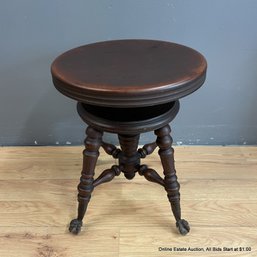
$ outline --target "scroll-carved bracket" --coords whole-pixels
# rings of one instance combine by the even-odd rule
[[[118,159],[120,155],[120,154],[122,151],[115,146],[111,144],[104,142],[102,142],[102,145],[101,145],[106,153],[109,155],[111,155],[114,157],[112,158]]]
[[[149,155],[155,150],[157,146],[156,142],[151,142],[153,143],[145,144],[142,148],[138,149],[138,153],[140,154],[140,158],[144,158],[148,155]]]
[[[146,165],[141,165],[138,172],[139,174],[140,175],[145,177],[148,181],[160,184],[161,186],[165,187],[164,179],[160,177],[160,175],[153,169],[148,168]]]
[[[121,171],[119,167],[120,166],[114,165],[110,168],[112,169],[107,169],[102,172],[99,176],[98,178],[93,181],[93,186],[95,187],[103,183],[109,182],[110,181],[116,176],[120,175]]]

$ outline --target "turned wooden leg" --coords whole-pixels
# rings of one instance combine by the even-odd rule
[[[87,209],[87,207],[91,197],[91,194],[94,188],[93,182],[94,172],[96,164],[99,154],[99,149],[102,143],[102,132],[98,131],[93,128],[89,126],[86,131],[87,137],[85,140],[85,149],[83,152],[83,168],[81,174],[80,182],[78,186],[78,202],[79,202],[77,219],[72,220],[70,224],[69,231],[75,234],[77,234],[81,231],[82,221]]]
[[[179,190],[180,186],[177,180],[176,172],[174,162],[174,150],[172,147],[172,138],[170,135],[171,130],[169,125],[168,125],[155,131],[155,133],[157,136],[157,140],[156,142],[159,147],[159,153],[164,171],[164,182],[165,190],[167,191],[167,195],[170,202],[172,211],[176,220],[176,225],[179,231],[182,235],[186,235],[190,229],[188,222],[185,220],[181,219],[180,196]]]

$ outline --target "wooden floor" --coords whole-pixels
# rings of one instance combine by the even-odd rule
[[[176,147],[175,152],[177,172],[181,186],[182,216],[190,222],[191,230],[187,236],[181,236],[177,232],[165,191],[158,185],[147,181],[137,175],[134,180],[128,181],[122,175],[111,182],[97,187],[90,203],[82,231],[77,237],[68,233],[68,222],[77,215],[76,189],[80,175],[82,147],[1,147],[0,152],[0,257],[18,257],[22,256],[41,257],[128,257],[191,256],[257,256],[257,147]],[[105,168],[110,167],[114,162],[111,157],[101,153],[96,172],[97,175]],[[143,161],[163,174],[156,150],[153,155],[149,156]],[[204,253],[198,249],[194,251],[160,251],[160,247],[173,249],[178,248],[204,248]],[[223,247],[233,248],[233,251],[224,251]],[[215,251],[213,247],[219,248],[223,251]]]

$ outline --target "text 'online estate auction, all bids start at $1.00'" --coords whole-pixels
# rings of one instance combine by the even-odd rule
[[[158,249],[159,251],[176,252],[244,252],[249,252],[252,250],[251,247],[204,247],[206,248],[200,247],[159,247]]]

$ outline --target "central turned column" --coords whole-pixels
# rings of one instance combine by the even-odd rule
[[[140,155],[137,151],[139,139],[140,135],[123,135],[119,134],[118,136],[120,145],[122,152],[122,153],[119,157],[119,166],[125,177],[130,180],[134,178],[135,174],[138,170],[140,166]]]

